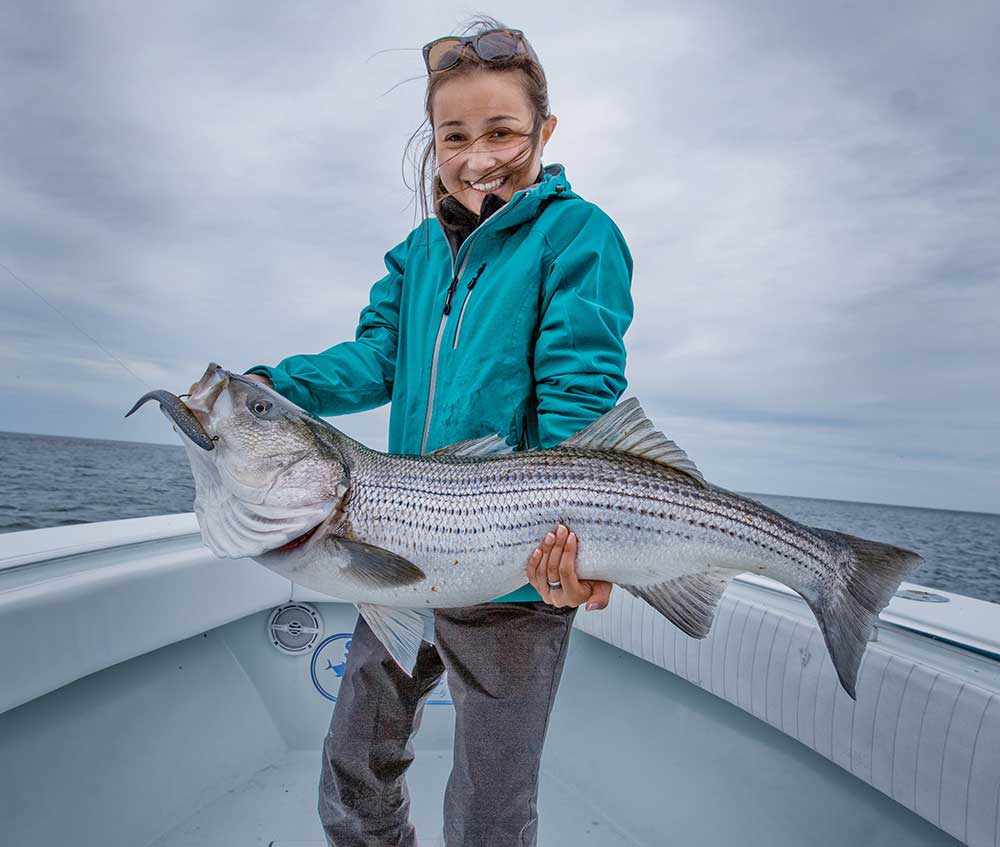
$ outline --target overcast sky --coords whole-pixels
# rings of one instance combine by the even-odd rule
[[[601,206],[621,227],[634,255],[635,320],[627,336],[629,388],[659,427],[684,447],[712,482],[735,490],[1000,512],[1000,49],[1000,6],[993,2],[704,2],[650,3],[506,2],[487,8],[440,2],[15,2],[0,8],[0,261],[59,310],[63,317],[0,268],[0,430],[177,443],[165,420],[151,408],[125,421],[121,416],[148,386],[182,391],[214,360],[235,371],[350,339],[372,283],[383,274],[382,256],[416,224],[413,195],[402,179],[404,143],[423,118],[423,42],[459,29],[470,14],[485,12],[527,32],[546,69],[557,128],[542,161],[563,163],[575,191]],[[357,438],[385,448],[387,407],[333,422]],[[123,360],[138,380],[98,347]]]

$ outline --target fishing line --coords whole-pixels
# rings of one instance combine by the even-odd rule
[[[145,387],[149,389],[149,385],[137,375],[120,359],[53,304],[45,297],[0,261],[0,268],[2,268],[25,288],[37,297],[64,320],[89,340],[109,357],[117,363]]]
[[[368,63],[375,57],[384,53],[393,52],[422,52],[422,48],[416,47],[405,47],[401,48],[387,48],[377,51],[369,56],[365,61]]]
[[[383,97],[400,86],[408,82],[424,79],[426,78],[426,74],[421,74],[421,75],[404,79],[399,82],[395,84],[380,95],[378,96]]]
[[[402,48],[387,48],[377,51],[371,55],[365,60],[366,64],[371,62],[376,56],[390,52],[422,52],[422,48],[414,47],[406,47]],[[381,94],[380,97],[383,97],[401,85],[413,81],[425,78],[425,73],[417,76],[402,80],[391,87]]]

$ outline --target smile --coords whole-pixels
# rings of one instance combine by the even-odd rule
[[[468,183],[474,190],[482,192],[489,192],[498,188],[507,181],[507,177],[506,176],[484,183],[478,183],[470,182]]]

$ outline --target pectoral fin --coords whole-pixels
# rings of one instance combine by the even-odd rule
[[[403,557],[388,550],[362,542],[330,537],[324,540],[328,550],[336,552],[334,558],[342,573],[362,585],[381,588],[390,588],[413,584],[425,579],[425,574],[419,567]]]
[[[423,640],[433,643],[434,617],[433,610],[428,608],[402,608],[360,603],[358,609],[370,628],[402,670],[411,676],[416,662],[419,649]]]
[[[426,578],[424,572],[416,565],[405,558],[385,549],[364,543],[336,537],[327,537],[307,541],[300,545],[289,545],[252,557],[259,563],[303,586],[332,596],[350,598],[354,589],[391,589],[418,583]]]

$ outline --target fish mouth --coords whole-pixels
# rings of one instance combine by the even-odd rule
[[[192,410],[177,396],[165,390],[155,390],[147,393],[140,398],[125,416],[130,416],[148,401],[153,400],[158,401],[161,409],[190,441],[205,451],[212,451],[215,446],[213,438],[206,431],[201,421],[197,418]]]
[[[203,423],[207,423],[214,405],[218,398],[225,389],[233,375],[216,363],[210,363],[199,381],[193,386],[186,405],[197,419]]]
[[[149,400],[159,401],[160,408],[173,422],[187,439],[205,451],[212,451],[215,446],[215,439],[209,435],[205,427],[215,402],[228,383],[229,373],[219,365],[211,362],[205,372],[190,394],[187,404],[179,397],[163,389],[151,391],[141,397],[124,417],[130,416]]]

